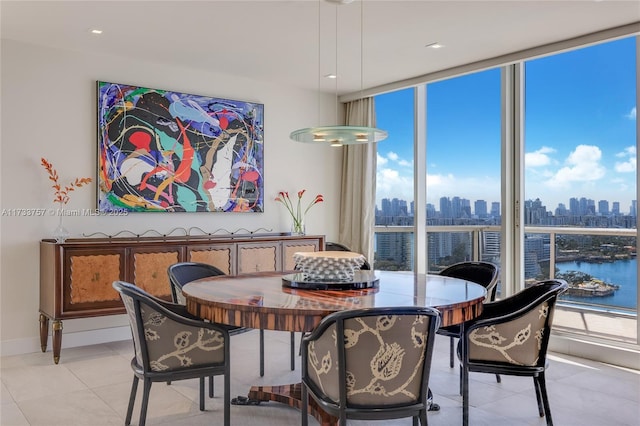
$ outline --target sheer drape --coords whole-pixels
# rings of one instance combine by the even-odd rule
[[[342,180],[339,225],[339,242],[348,246],[354,251],[364,254],[371,263],[373,263],[373,243],[372,232],[375,222],[375,207],[377,151],[377,143],[365,143],[367,144],[348,145],[344,147],[342,167]],[[373,97],[345,103],[346,125],[375,127],[375,109]]]

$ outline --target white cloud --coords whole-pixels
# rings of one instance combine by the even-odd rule
[[[585,145],[578,145],[565,161],[566,166],[559,169],[551,178],[546,181],[546,186],[568,188],[572,182],[584,182],[600,180],[605,174],[605,169],[600,162],[602,157],[602,152],[597,146]]]
[[[616,154],[617,158],[618,157],[635,156],[636,152],[636,147],[634,146],[630,146],[626,148],[621,152]]]
[[[427,202],[434,204],[437,206],[441,197],[449,197],[458,196],[473,201],[481,199],[490,202],[499,201],[500,195],[500,181],[490,177],[477,176],[461,177],[451,174],[427,174]]]
[[[624,161],[616,162],[614,168],[616,172],[623,173],[636,172],[636,146],[629,146],[622,152],[616,154],[616,157],[621,158],[627,158]]]
[[[615,171],[620,173],[624,173],[635,172],[636,170],[636,158],[632,158],[627,161],[623,162],[616,162],[615,167]]]
[[[390,151],[383,158],[378,154],[377,159],[378,157],[378,165],[388,165],[390,161],[402,167],[413,167],[413,161],[409,160],[402,159],[397,153]]]
[[[632,120],[636,120],[637,116],[637,107],[633,107],[628,114],[625,115],[625,117]]]
[[[548,154],[556,153],[556,150],[552,148],[548,147],[543,147],[538,150],[530,153],[525,153],[525,167],[529,168],[532,167],[539,167],[546,166],[550,165],[552,161],[550,156]]]
[[[383,157],[378,153],[377,156],[377,166],[383,166],[387,164],[388,162],[387,158]]]
[[[413,200],[413,175],[402,175],[396,170],[388,168],[382,168],[378,167],[376,189],[378,197],[376,201],[379,207],[382,198],[397,198],[407,200]]]

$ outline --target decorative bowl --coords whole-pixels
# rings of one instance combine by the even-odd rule
[[[296,252],[293,256],[296,265],[296,269],[302,272],[307,280],[332,281],[352,281],[354,277],[354,272],[362,267],[365,261],[365,257],[361,254],[352,252],[338,251],[319,251],[317,252]]]

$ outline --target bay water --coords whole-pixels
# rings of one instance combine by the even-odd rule
[[[586,303],[591,303],[619,308],[637,309],[637,258],[626,260],[619,260],[611,262],[597,263],[590,263],[582,261],[563,262],[555,264],[559,272],[578,271],[588,274],[607,283],[619,285],[619,289],[615,291],[613,295],[598,297],[592,297],[562,296],[562,300],[571,300]]]

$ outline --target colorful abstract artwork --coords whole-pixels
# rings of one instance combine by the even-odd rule
[[[262,212],[264,203],[263,160],[264,106],[260,104],[98,81],[98,207],[101,212],[125,211],[138,212]]]

